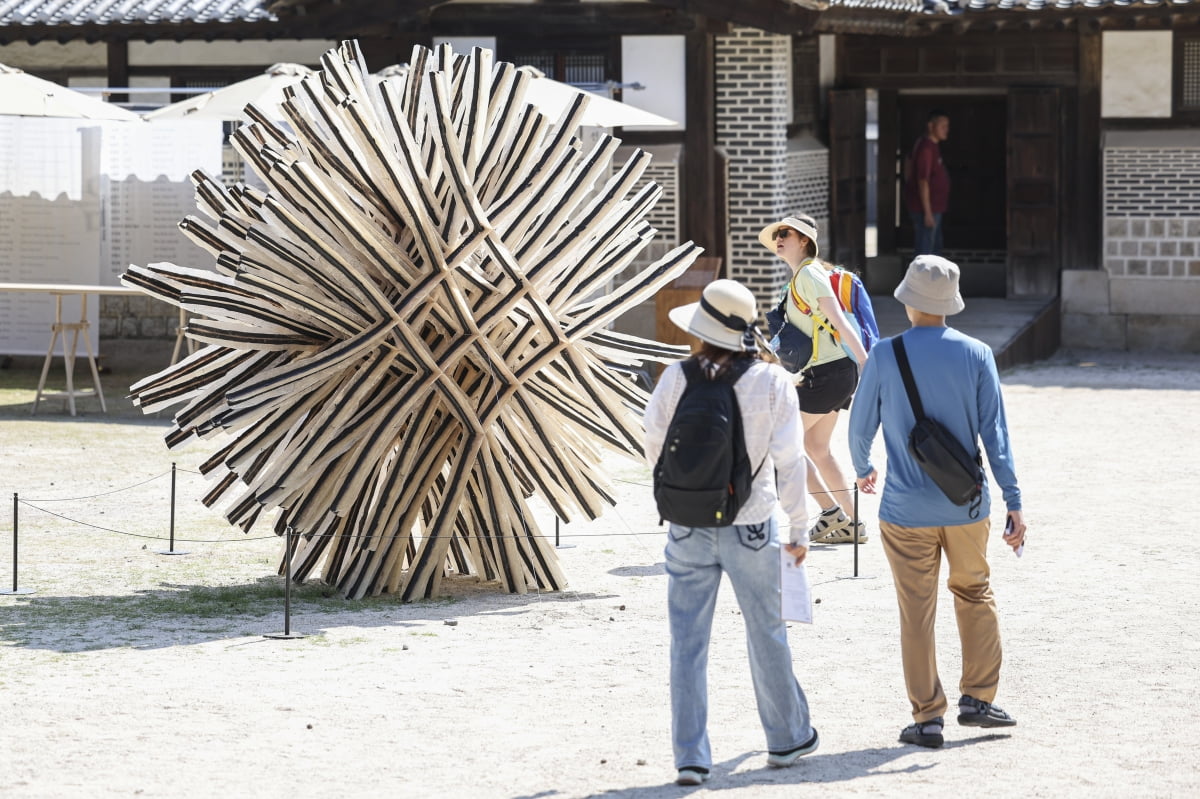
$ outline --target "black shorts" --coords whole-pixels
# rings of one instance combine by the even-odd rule
[[[822,414],[850,408],[851,400],[858,383],[858,370],[856,362],[850,356],[812,367],[804,371],[804,380],[797,388],[800,410],[805,413]]]

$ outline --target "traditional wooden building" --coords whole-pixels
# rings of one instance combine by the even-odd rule
[[[951,136],[941,147],[953,181],[952,206],[946,218],[946,254],[963,266],[965,291],[976,296],[1041,297],[1061,303],[1061,340],[1074,346],[1200,350],[1200,6],[1187,0],[972,0],[968,3],[939,0],[550,0],[519,2],[476,0],[230,0],[123,4],[102,0],[68,6],[50,1],[0,5],[0,61],[62,82],[162,87],[209,86],[244,78],[279,60],[309,63],[338,38],[359,38],[373,67],[406,60],[412,44],[488,45],[504,60],[534,64],[553,78],[612,86],[619,97],[681,122],[674,130],[621,130],[625,143],[650,148],[656,156],[652,177],[667,189],[653,220],[666,247],[690,237],[721,259],[725,273],[751,285],[766,302],[787,276],[781,263],[757,243],[756,232],[765,222],[798,210],[822,221],[824,254],[863,271],[872,290],[890,292],[911,252],[911,231],[898,200],[901,164],[932,107],[951,115]]]

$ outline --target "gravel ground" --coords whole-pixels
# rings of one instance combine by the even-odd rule
[[[19,585],[36,593],[0,597],[0,680],[5,734],[0,750],[0,795],[7,797],[296,797],[387,793],[407,797],[670,797],[708,793],[740,797],[838,796],[1142,797],[1195,796],[1200,789],[1200,718],[1191,713],[1200,676],[1197,499],[1190,475],[1200,439],[1200,358],[1080,352],[1004,374],[1005,392],[1030,531],[1026,554],[1018,561],[995,535],[990,549],[1006,651],[998,703],[1019,718],[1019,727],[997,733],[950,726],[945,748],[932,752],[897,743],[897,731],[908,722],[891,577],[875,536],[855,554],[847,547],[815,547],[810,556],[817,623],[791,627],[795,671],[808,694],[822,748],[788,770],[768,770],[753,702],[740,617],[727,587],[719,602],[710,657],[710,722],[716,762],[712,780],[699,790],[674,787],[669,734],[663,530],[657,526],[645,466],[614,456],[609,471],[620,503],[597,522],[563,525],[559,555],[571,586],[559,594],[504,595],[469,578],[449,578],[439,599],[403,605],[389,598],[347,603],[317,585],[296,588],[286,617],[277,541],[265,528],[243,535],[198,503],[206,484],[194,471],[215,444],[167,452],[162,419],[146,419],[114,396],[129,374],[105,376],[113,412],[104,417],[87,400],[74,420],[52,403],[31,420],[29,380],[21,364],[0,374],[0,493],[20,499]],[[949,595],[944,591],[938,626],[942,679],[953,694],[959,663]],[[189,555],[168,556],[170,465],[177,467],[176,549]],[[0,585],[12,580],[9,520],[0,523]],[[863,496],[861,513],[874,533],[874,498]],[[286,627],[303,638],[272,638]]]

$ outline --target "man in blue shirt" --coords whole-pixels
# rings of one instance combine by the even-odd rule
[[[980,504],[962,506],[952,503],[907,451],[908,436],[916,421],[895,356],[894,339],[885,339],[872,348],[849,416],[850,449],[860,491],[876,493],[877,472],[869,454],[875,435],[882,424],[888,470],[879,509],[881,538],[894,578],[900,611],[902,661],[914,722],[900,733],[900,741],[933,748],[943,746],[943,715],[949,706],[937,673],[934,627],[940,566],[943,551],[949,564],[948,586],[954,595],[962,655],[958,723],[965,726],[1004,727],[1017,724],[1011,716],[991,703],[997,693],[1002,655],[997,612],[989,581],[990,571],[986,557],[990,503],[986,481]],[[1002,491],[1007,508],[1006,543],[1020,554],[1025,534],[1020,492],[1014,470],[999,379],[992,352],[985,344],[946,326],[946,317],[963,310],[957,265],[937,255],[921,255],[914,259],[893,295],[904,304],[912,327],[901,335],[925,415],[943,424],[970,452],[981,439],[992,474]]]

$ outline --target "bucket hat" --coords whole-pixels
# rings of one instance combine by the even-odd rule
[[[960,270],[956,264],[940,256],[932,255],[919,255],[910,264],[905,276],[894,292],[894,297],[905,305],[935,316],[947,316],[959,313],[965,306],[959,290]]]
[[[782,227],[789,227],[809,238],[813,245],[813,258],[819,254],[817,226],[814,220],[810,217],[801,215],[802,216],[789,216],[780,221],[768,225],[761,230],[758,237],[761,244],[773,253],[777,250],[773,238],[776,231]]]
[[[678,327],[710,344],[733,351],[757,351],[754,333],[757,312],[757,304],[753,293],[740,283],[727,279],[718,279],[708,284],[703,290],[700,301],[669,310],[669,318]]]

